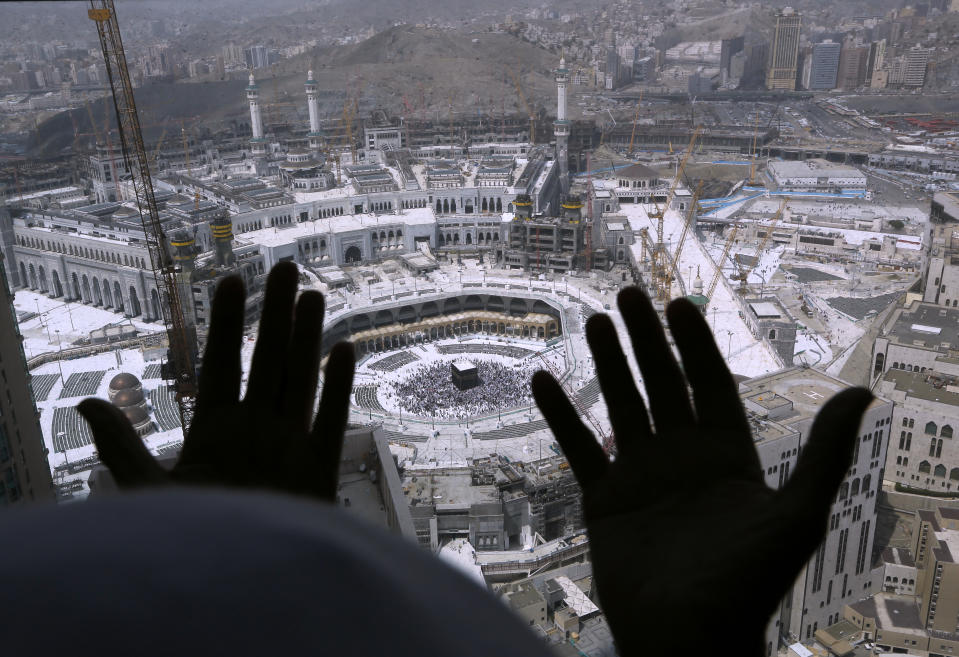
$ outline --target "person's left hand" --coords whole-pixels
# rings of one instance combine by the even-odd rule
[[[269,274],[260,325],[245,397],[240,400],[241,362],[245,292],[241,279],[232,275],[219,283],[213,303],[209,334],[201,371],[195,413],[179,458],[171,472],[164,469],[153,458],[123,413],[107,401],[89,398],[80,403],[77,408],[90,425],[101,460],[108,467],[121,488],[179,483],[264,488],[282,492],[307,495],[330,501],[335,498],[340,453],[347,419],[354,367],[353,347],[348,343],[338,343],[330,352],[318,414],[310,427],[318,379],[324,300],[316,291],[304,292],[296,303],[298,270],[291,262],[276,265]]]

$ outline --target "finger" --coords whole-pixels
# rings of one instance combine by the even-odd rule
[[[294,263],[282,262],[273,267],[268,278],[256,345],[254,351],[245,401],[257,406],[272,408],[277,406],[285,391],[285,366],[293,315],[293,309],[297,286],[298,269]]]
[[[532,391],[538,407],[543,414],[550,428],[560,445],[581,487],[587,487],[604,475],[609,465],[608,459],[591,431],[585,426],[560,385],[549,373],[541,370],[534,373],[532,380]]]
[[[849,388],[835,395],[824,405],[815,418],[808,441],[799,458],[793,475],[777,494],[782,516],[789,519],[789,528],[803,527],[797,535],[802,537],[797,544],[802,548],[794,557],[804,562],[813,549],[819,544],[826,529],[829,511],[838,489],[850,466],[854,446],[859,437],[859,429],[863,414],[874,398],[865,388]]]
[[[760,476],[762,468],[752,440],[749,426],[737,386],[716,344],[708,325],[699,309],[686,299],[678,299],[668,306],[667,313],[670,329],[682,359],[683,370],[692,389],[697,417],[704,437],[724,441],[723,448],[733,450],[730,461],[743,466],[751,475]]]
[[[314,291],[303,292],[297,303],[292,336],[288,356],[288,384],[284,402],[287,415],[296,427],[302,427],[303,433],[308,430],[313,410],[319,370],[321,333],[324,310],[323,295]]]
[[[101,460],[111,472],[119,488],[129,488],[159,484],[167,482],[169,478],[167,473],[156,461],[149,452],[125,415],[111,403],[98,399],[88,398],[79,403],[77,409],[90,426],[98,453]]]
[[[625,452],[632,448],[636,442],[646,439],[651,435],[649,420],[643,399],[638,390],[633,376],[621,347],[614,324],[608,315],[599,314],[591,317],[586,323],[586,336],[591,351],[595,359],[597,373],[602,393],[605,400],[618,447]]]
[[[618,294],[618,302],[623,318],[629,332],[635,356],[644,380],[655,384],[646,386],[649,405],[656,431],[682,431],[691,429],[694,420],[684,377],[673,355],[660,320],[649,298],[636,287],[627,287]]]
[[[228,276],[218,284],[212,306],[209,332],[200,374],[197,403],[197,413],[202,413],[206,409],[238,402],[241,378],[241,360],[240,355],[243,331],[245,294],[244,285],[239,276]]]
[[[347,342],[340,342],[332,347],[327,363],[319,408],[310,439],[313,453],[317,459],[311,477],[313,484],[309,486],[310,492],[321,499],[333,502],[335,498],[341,450],[349,413],[349,401],[351,393],[355,364],[353,345]]]

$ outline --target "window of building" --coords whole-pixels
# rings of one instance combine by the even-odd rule
[[[924,432],[928,435],[937,435],[937,426],[934,422],[930,421],[925,426]]]

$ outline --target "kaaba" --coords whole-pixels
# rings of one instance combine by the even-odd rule
[[[478,369],[472,362],[464,360],[459,360],[451,363],[451,372],[452,382],[459,390],[465,390],[479,385]]]

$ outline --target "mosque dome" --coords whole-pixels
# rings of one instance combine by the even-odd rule
[[[117,392],[111,400],[114,405],[122,409],[131,406],[139,405],[144,402],[144,397],[142,390],[132,389],[124,389]]]
[[[136,406],[129,406],[121,409],[124,414],[135,427],[138,425],[149,421],[149,416],[144,410]]]
[[[154,432],[154,425],[146,411],[139,406],[129,406],[121,409],[121,410],[130,422],[138,436],[144,436]]]
[[[142,390],[142,385],[139,379],[133,374],[125,372],[121,372],[113,377],[109,384],[110,391],[117,392],[128,389],[133,390]]]

